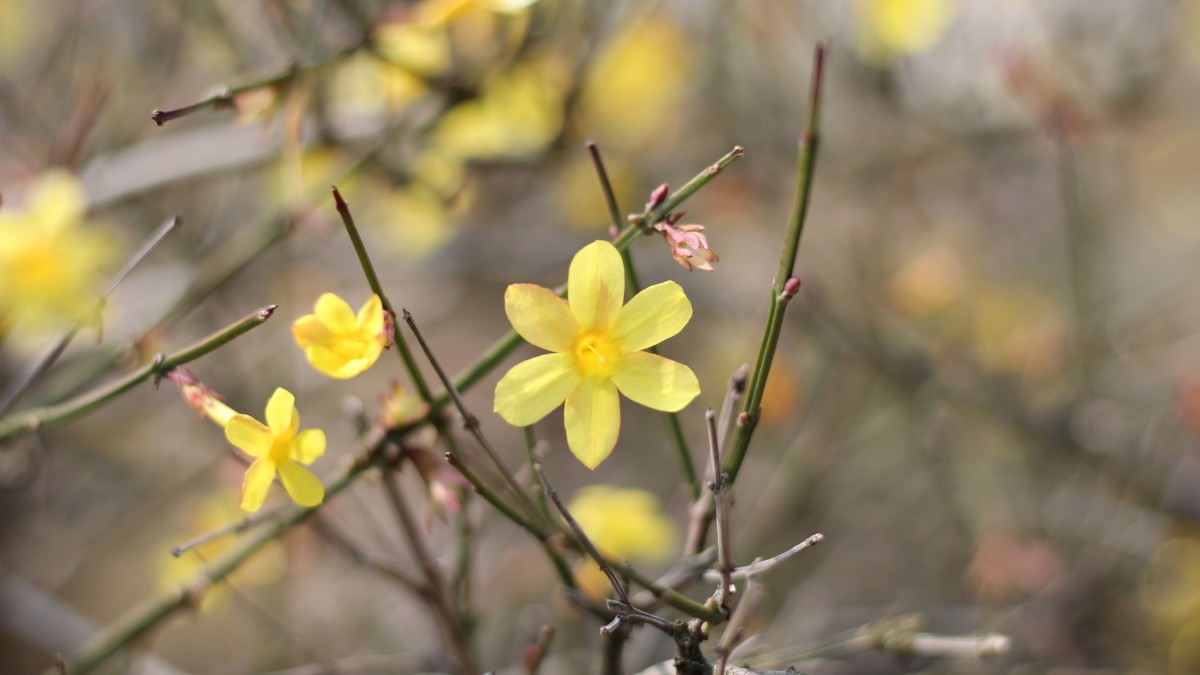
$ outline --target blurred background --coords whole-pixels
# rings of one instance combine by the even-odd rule
[[[327,192],[335,182],[351,205],[393,303],[412,310],[449,371],[461,371],[508,328],[501,299],[509,282],[562,283],[571,255],[611,226],[583,141],[599,144],[623,213],[639,212],[656,185],[679,186],[738,144],[747,153],[686,204],[686,223],[701,223],[719,260],[713,272],[683,270],[658,238],[640,239],[631,250],[643,283],[678,280],[696,308],[690,325],[661,349],[697,371],[703,394],[680,415],[696,461],[703,466],[704,408],[720,406],[729,374],[755,357],[795,184],[795,161],[816,41],[829,42],[817,175],[797,270],[804,286],[789,311],[750,456],[736,483],[732,526],[735,563],[771,556],[820,531],[827,541],[760,579],[768,591],[750,625],[761,633],[738,662],[810,672],[1200,673],[1200,264],[1200,0],[926,0],[633,2],[565,0],[287,1],[0,0],[0,214],[36,213],[35,186],[54,168],[78,177],[87,196],[87,216],[61,250],[84,250],[85,288],[97,292],[144,239],[173,213],[184,222],[108,299],[100,331],[91,325],[14,409],[63,400],[277,302],[273,320],[188,367],[238,410],[258,417],[276,386],[295,392],[303,426],[324,428],[330,444],[315,473],[332,476],[358,449],[356,419],[373,418],[402,365],[389,354],[354,381],[331,380],[309,368],[289,329],[328,290],[358,308],[370,293]],[[74,423],[9,442],[0,453],[0,671],[33,674],[157,590],[195,574],[230,538],[176,560],[169,548],[237,518],[242,472],[221,434],[168,384],[141,387]],[[443,670],[435,626],[421,603],[309,527],[298,527],[255,557],[197,607],[137,644],[158,659],[138,672],[422,672]],[[513,673],[543,624],[559,629],[545,672],[591,672],[598,648],[597,623],[567,605],[538,543],[475,499],[464,516],[476,535],[469,582],[480,666]],[[568,499],[587,486],[609,483],[654,494],[659,544],[633,553],[651,573],[668,568],[687,520],[688,498],[661,416],[624,402],[622,438],[609,461],[589,472],[567,452],[559,412],[537,424],[551,480]],[[937,634],[1008,634],[1013,649],[999,660],[921,658],[821,646],[855,627],[914,613]],[[377,481],[365,479],[326,503],[320,521],[362,552],[415,571]],[[72,312],[9,308],[0,355],[0,390],[10,390],[67,325]],[[491,389],[507,367],[540,351],[526,345],[466,396],[510,467],[526,461],[522,434],[492,413]],[[419,477],[408,470],[402,481],[441,561],[453,565],[462,514],[437,514]],[[624,654],[629,673],[672,657],[670,640],[641,628]],[[214,104],[156,126],[149,116],[217,94]],[[0,269],[0,301],[22,282],[12,267]],[[276,486],[266,508],[287,501]]]

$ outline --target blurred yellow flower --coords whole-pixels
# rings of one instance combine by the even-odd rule
[[[889,280],[885,289],[887,297],[899,311],[911,317],[925,318],[943,309],[963,295],[967,281],[966,270],[960,258],[951,246],[936,246],[922,252],[904,265],[898,273]]]
[[[861,57],[870,62],[885,66],[899,56],[927,51],[937,45],[943,38],[954,14],[954,0],[858,0],[854,46]]]
[[[642,150],[648,144],[660,144],[680,126],[678,122],[691,79],[688,57],[688,43],[682,31],[672,22],[655,15],[619,33],[599,49],[587,73],[580,101],[583,128],[604,147]],[[631,113],[631,106],[636,106],[636,113]]]
[[[454,231],[447,205],[437,192],[424,183],[416,182],[392,188],[367,205],[365,215],[386,234],[390,250],[398,256],[409,259],[421,258],[438,250],[453,237]]]
[[[415,394],[410,392],[398,382],[393,382],[388,392],[380,396],[381,407],[379,418],[384,427],[390,430],[395,429],[422,418],[429,410],[428,404]]]
[[[505,295],[505,311],[516,332],[533,345],[554,352],[530,359],[513,367],[497,384],[493,409],[512,425],[525,427],[541,419],[565,402],[565,425],[569,449],[587,468],[595,468],[613,451],[619,434],[620,418],[618,391],[637,403],[658,410],[673,412],[682,409],[699,394],[698,379],[688,366],[642,351],[680,332],[692,316],[692,307],[682,289],[671,280],[646,288],[623,306],[625,275],[620,253],[608,242],[596,241],[579,251],[570,264],[568,283],[569,305],[550,290],[533,284],[510,284]]]
[[[286,491],[297,504],[307,507],[315,506],[323,501],[325,491],[318,478],[299,464],[309,465],[324,454],[326,442],[324,432],[318,428],[299,431],[299,416],[293,394],[282,388],[277,388],[269,400],[265,409],[266,426],[248,415],[238,414],[230,418],[225,428],[226,438],[233,445],[256,459],[246,472],[240,507],[247,511],[257,511],[261,506],[277,472]]]
[[[310,364],[319,371],[333,378],[346,379],[356,376],[373,365],[388,342],[385,318],[380,297],[373,294],[356,315],[345,301],[333,293],[325,293],[320,296],[315,305],[315,314],[305,315],[293,323],[293,334]]]
[[[112,242],[101,233],[81,227],[86,206],[86,197],[82,187],[74,177],[61,171],[43,175],[34,187],[23,211],[5,204],[0,210],[0,315],[15,323],[26,323],[36,327],[93,319],[97,308],[99,274],[114,252]]]
[[[461,159],[468,159],[522,156],[542,150],[556,138],[563,124],[562,68],[548,59],[515,64],[486,85],[478,98],[461,103],[448,110],[431,133],[431,139],[439,151]]]
[[[332,100],[340,109],[352,114],[373,115],[403,110],[427,92],[429,88],[425,80],[406,69],[368,53],[360,52],[338,66],[334,75]]]
[[[568,509],[592,542],[604,556],[618,561],[635,560],[658,562],[668,559],[677,546],[678,534],[675,524],[663,514],[659,500],[651,493],[640,489],[601,484],[585,487],[578,491],[569,504]],[[581,587],[591,598],[602,598],[611,591],[606,578],[594,562],[588,561],[576,568],[576,577]]]
[[[223,536],[196,546],[179,558],[169,555],[156,555],[158,587],[164,589],[187,582],[204,569],[205,565],[227,551],[236,541],[236,536]],[[265,586],[279,579],[287,568],[287,555],[284,547],[277,539],[268,542],[244,564],[233,570],[227,578],[234,587]],[[193,511],[183,532],[168,542],[162,542],[154,548],[159,554],[180,543],[182,539],[202,535],[226,526],[245,515],[224,499],[209,498]],[[211,610],[225,593],[224,584],[208,588],[196,609],[202,613]]]

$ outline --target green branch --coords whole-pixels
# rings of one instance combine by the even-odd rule
[[[61,424],[86,414],[105,404],[144,381],[161,375],[176,367],[197,359],[228,343],[268,320],[278,305],[270,305],[259,310],[239,321],[183,350],[168,356],[160,355],[152,362],[125,377],[78,397],[56,405],[32,409],[12,414],[0,421],[0,442],[42,429]]]

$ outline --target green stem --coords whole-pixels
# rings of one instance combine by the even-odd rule
[[[116,381],[61,404],[28,410],[12,414],[0,421],[0,442],[31,432],[66,422],[88,413],[152,377],[160,376],[176,367],[197,359],[222,346],[260,325],[270,318],[277,306],[270,305],[257,311],[241,320],[185,349],[168,356],[161,356],[138,370]]]
[[[746,451],[758,419],[764,390],[781,330],[788,297],[784,293],[785,285],[792,276],[808,209],[819,142],[818,128],[822,90],[825,48],[823,44],[818,44],[815,54],[809,104],[809,113],[805,130],[800,139],[800,149],[797,162],[797,185],[778,270],[771,291],[767,321],[755,368],[724,465],[730,481],[734,481],[744,460]]]
[[[332,192],[337,210],[343,221],[371,290],[381,299],[383,307],[391,322],[392,340],[403,363],[418,393],[424,402],[429,403],[433,402],[433,395],[418,367],[405,339],[401,333],[396,321],[396,314],[392,305],[383,289],[349,208],[337,188],[333,187]]]

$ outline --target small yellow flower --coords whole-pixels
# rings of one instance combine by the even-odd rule
[[[16,210],[6,204],[0,211],[0,315],[9,315],[13,321],[40,324],[64,323],[91,319],[97,305],[99,274],[113,252],[109,239],[94,230],[81,228],[87,201],[83,189],[73,176],[59,171],[43,176],[34,188],[24,210]]]
[[[295,407],[293,394],[282,388],[277,388],[267,403],[265,414],[267,425],[263,424],[248,415],[237,414],[230,418],[225,427],[226,437],[230,443],[256,459],[246,472],[240,507],[247,511],[258,511],[277,472],[281,478],[284,488],[295,502],[308,508],[323,502],[324,489],[318,478],[299,464],[309,465],[324,454],[326,442],[324,432],[318,428],[299,431],[299,414]]]
[[[671,280],[644,289],[623,306],[625,274],[619,251],[609,242],[596,241],[580,250],[570,264],[568,284],[569,305],[548,289],[531,284],[510,284],[505,295],[505,311],[516,332],[531,344],[553,352],[523,362],[510,369],[495,388],[494,410],[512,425],[527,426],[541,419],[565,402],[565,424],[569,448],[586,467],[595,468],[610,454],[616,443],[620,424],[618,391],[635,402],[657,410],[673,412],[682,409],[699,394],[698,379],[688,367],[663,357],[641,351],[679,333],[692,316],[692,307],[682,289]]]
[[[316,301],[315,314],[303,316],[293,324],[294,336],[310,364],[319,371],[333,378],[346,379],[354,377],[372,366],[388,343],[385,318],[380,297],[373,294],[356,315],[348,304],[335,294],[325,293]]]

